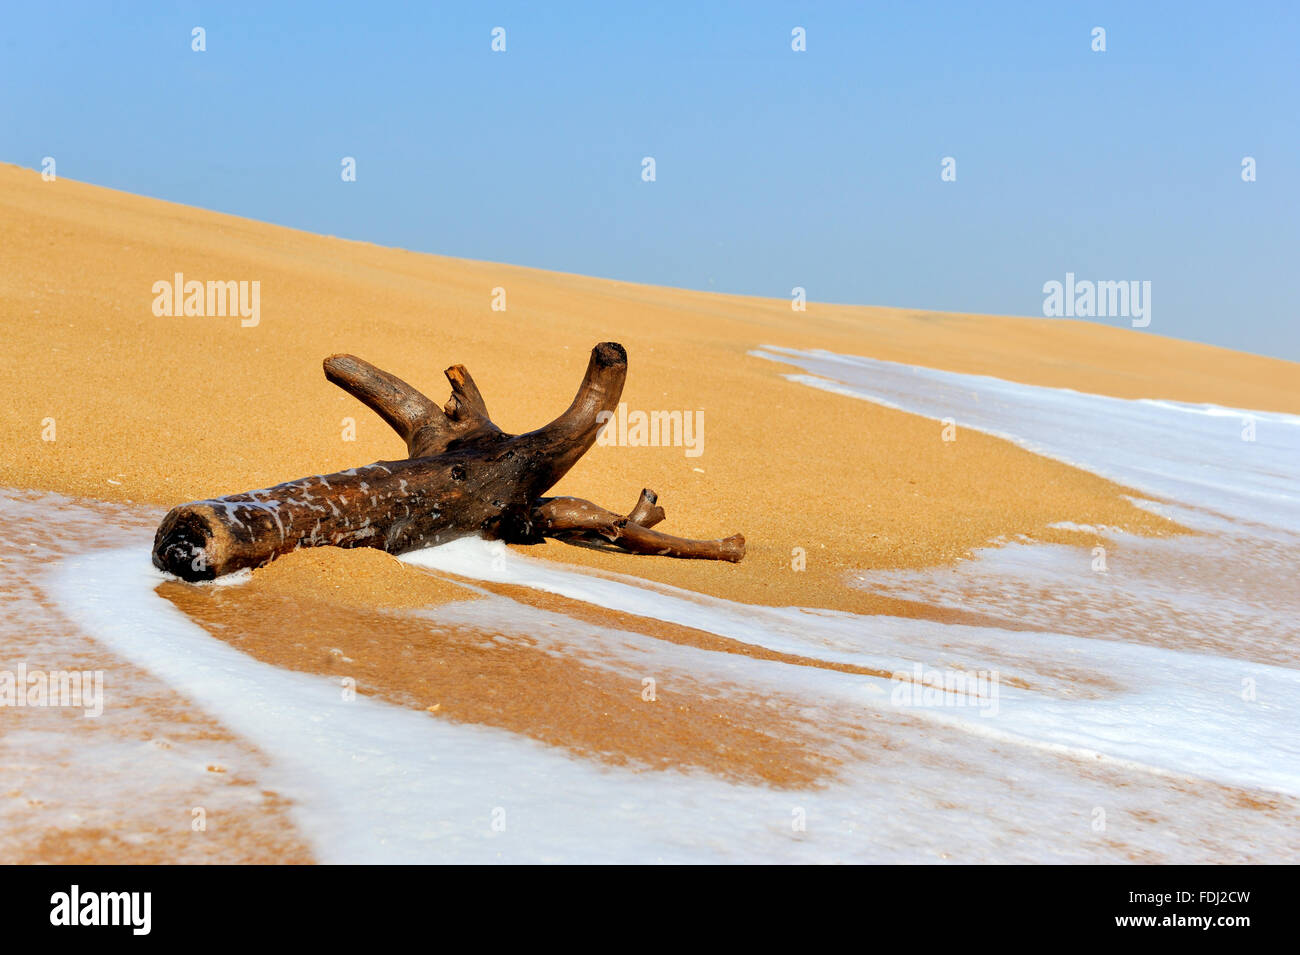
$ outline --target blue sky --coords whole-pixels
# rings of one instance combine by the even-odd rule
[[[1152,282],[1152,332],[1300,360],[1297,279],[1300,273],[1300,3],[1039,3],[665,4],[85,3],[9,5],[0,42],[0,160],[35,168],[52,155],[62,176],[314,231],[424,251],[675,286],[779,297],[802,285],[811,300],[1041,316],[1045,281],[1078,278]],[[948,155],[957,161],[957,181],[941,182],[939,163]],[[339,178],[343,156],[357,158],[357,182]],[[807,30],[807,52],[789,48],[794,26]],[[489,49],[494,26],[506,28],[506,52]],[[194,26],[206,29],[206,53],[190,50]],[[1257,160],[1257,182],[1240,178],[1244,156]],[[656,158],[656,182],[641,181],[644,156]],[[1106,28],[1106,53],[1090,49],[1095,26]]]

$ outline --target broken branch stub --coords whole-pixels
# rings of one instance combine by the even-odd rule
[[[453,392],[442,408],[402,380],[352,355],[334,355],[323,361],[326,377],[375,411],[406,443],[409,457],[285,483],[266,489],[180,505],[165,517],[154,539],[153,564],[186,580],[207,580],[241,569],[261,566],[284,554],[306,546],[373,547],[397,554],[471,535],[517,543],[536,543],[546,537],[616,546],[635,553],[739,561],[745,552],[740,534],[718,541],[694,541],[650,530],[665,517],[652,490],[643,490],[634,510],[624,517],[577,498],[541,498],[595,442],[603,413],[615,410],[627,375],[626,354],[621,344],[606,342],[595,347],[572,405],[549,425],[522,435],[505,434],[491,421],[483,397],[465,367],[456,364],[445,371]]]

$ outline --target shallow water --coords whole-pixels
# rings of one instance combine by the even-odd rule
[[[271,762],[246,739],[240,738],[144,667],[137,667],[71,620],[44,580],[62,562],[79,554],[102,555],[129,544],[135,561],[147,550],[159,516],[151,509],[72,500],[58,495],[24,491],[0,491],[0,531],[8,545],[0,559],[0,674],[25,668],[49,673],[60,670],[102,674],[102,714],[87,718],[85,707],[0,706],[0,858],[7,862],[267,862],[311,859],[310,850],[289,821],[281,798],[270,781]],[[117,603],[111,598],[99,613],[106,619],[114,615]]]
[[[930,604],[980,610],[1033,628],[1015,630],[730,603],[625,577],[579,571],[472,539],[406,556],[411,566],[553,593],[651,620],[669,621],[802,658],[905,674],[893,680],[670,643],[632,625],[616,631],[493,596],[422,610],[430,625],[522,634],[539,645],[628,676],[629,693],[640,693],[642,674],[666,686],[689,675],[739,699],[779,699],[802,720],[825,728],[836,769],[812,789],[739,783],[710,772],[613,766],[497,728],[458,723],[365,696],[348,699],[336,680],[262,664],[212,636],[153,591],[163,577],[149,565],[147,531],[161,514],[21,494],[0,499],[0,520],[15,522],[39,513],[67,556],[5,562],[64,621],[69,648],[94,648],[127,684],[160,684],[245,741],[244,773],[282,796],[315,857],[325,861],[1282,861],[1300,851],[1300,685],[1295,628],[1300,602],[1291,572],[1300,553],[1300,507],[1293,464],[1300,459],[1300,418],[1253,412],[1255,442],[1241,441],[1242,412],[1159,402],[1130,402],[857,359],[766,349],[766,357],[799,365],[798,381],[998,434],[1121,482],[1198,534],[1151,541],[1096,528],[1108,545],[1104,572],[1086,548],[1012,543],[947,569],[859,573],[845,583]],[[147,792],[166,781],[137,752],[105,750],[102,770]],[[28,769],[77,748],[71,737],[56,733],[20,740]],[[0,624],[0,643],[30,653],[20,634],[25,604]],[[982,680],[925,695],[926,679],[972,675]]]
[[[1131,401],[829,353],[769,348],[754,353],[816,374],[786,374],[792,380],[957,425],[988,433],[1118,482],[1140,493],[1135,501],[1199,533],[1172,539],[1143,539],[1104,528],[1089,529],[1107,540],[1103,553],[1059,546],[1011,544],[982,551],[975,561],[927,571],[870,571],[856,575],[855,584],[883,594],[1004,615],[1046,630],[1295,667],[1300,664],[1300,590],[1294,569],[1300,564],[1300,416],[1161,401]]]

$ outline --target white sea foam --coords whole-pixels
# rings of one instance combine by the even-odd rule
[[[945,708],[929,711],[932,717],[960,721],[973,731],[1127,760],[1152,767],[1300,795],[1300,671],[1214,655],[1048,633],[938,624],[932,621],[757,607],[650,591],[618,581],[599,579],[514,553],[495,543],[468,540],[404,556],[409,563],[481,579],[519,584],[630,613],[686,625],[783,653],[895,672],[944,666],[966,672],[991,671],[1024,678],[1034,690],[1000,687],[999,715],[986,721],[971,709]],[[788,680],[806,680],[809,692],[837,694],[849,706],[865,700],[864,688],[874,685],[883,698],[890,681],[803,667],[785,667]],[[1092,682],[1105,682],[1115,688],[1101,697],[1083,698],[1062,674],[1079,668],[1082,660]],[[1253,681],[1257,702],[1241,699],[1245,680]],[[889,706],[887,700],[871,698],[874,705]]]
[[[1033,712],[997,721],[1043,739],[1073,740],[1103,752],[1127,752],[1146,763],[1293,792],[1300,764],[1298,664],[1300,660],[1300,591],[1294,573],[1300,549],[1300,416],[1155,400],[1132,401],[824,352],[768,347],[754,354],[811,372],[785,376],[812,386],[999,436],[1165,500],[1141,504],[1203,533],[1188,537],[1149,540],[1063,522],[1060,526],[1106,538],[1100,550],[1019,544],[981,551],[976,560],[924,571],[862,571],[857,585],[890,596],[1003,617],[1044,632],[999,634],[996,645],[1005,651],[1029,641],[1045,663],[1070,644],[1052,630],[1098,638],[1074,649],[1097,676],[1115,679],[1128,689],[1105,702],[1106,714],[1064,710],[1040,700]],[[1233,741],[1269,748],[1274,773],[1261,766],[1227,773]],[[1254,670],[1258,662],[1283,665]]]
[[[1119,767],[1195,762],[1212,776],[1287,790],[1294,786],[1294,734],[1280,733],[1295,715],[1271,706],[1239,712],[1213,694],[1169,695],[1182,674],[1177,653],[1119,660],[1139,682],[1164,672],[1156,686],[1125,687],[1115,700],[1084,703],[1003,688],[1003,715],[989,722],[955,709],[931,711],[929,729],[917,730],[914,712],[892,707],[886,681],[669,645],[631,634],[614,634],[568,620],[550,623],[597,652],[615,640],[654,655],[653,673],[676,668],[731,683],[801,694],[841,716],[855,714],[890,743],[821,791],[792,793],[725,782],[697,773],[655,773],[603,767],[499,730],[460,725],[362,697],[346,702],[334,681],[260,664],[207,634],[152,590],[162,577],[144,566],[144,548],[80,556],[64,563],[49,584],[71,618],[119,654],[148,668],[273,757],[277,769],[266,782],[293,800],[296,818],[325,861],[760,861],[1089,858],[1098,848],[1087,836],[1086,814],[1097,804],[1118,808],[1133,800],[1036,751],[1091,751],[1101,740]],[[770,630],[811,652],[828,640],[862,646],[899,663],[929,655],[914,646],[925,624],[881,621],[877,640],[849,615],[767,611]],[[445,623],[523,626],[531,635],[541,632],[534,612],[500,599],[446,608]],[[953,658],[1016,667],[1016,655],[1042,649],[1000,647],[1007,634],[980,631]],[[1007,772],[1055,794],[1049,802],[1012,805],[1003,791]],[[459,544],[461,573],[493,562],[494,544]],[[548,567],[510,553],[508,575],[519,583],[538,570],[557,588]],[[746,609],[714,606],[708,621],[725,630],[726,613],[747,617]],[[1252,670],[1264,685],[1295,676],[1256,666]],[[813,617],[820,637],[798,640],[799,620]],[[1088,652],[1088,641],[1064,641],[1062,654]],[[964,805],[959,826],[936,823]],[[1153,759],[1161,745],[1179,750],[1175,759]],[[804,832],[791,828],[795,812],[812,821]],[[1148,725],[1147,739],[1131,737],[1133,725]],[[998,745],[1021,734],[1030,747]],[[494,812],[504,813],[505,831],[493,830]],[[931,640],[950,642],[952,635],[934,632]]]
[[[1300,485],[1296,480],[1300,458],[1300,416],[1157,400],[1128,400],[832,353],[766,346],[752,355],[798,366],[810,374],[787,374],[790,380],[936,419],[952,418],[958,425],[1002,437],[1033,451],[1085,469],[1128,486],[1210,514],[1300,534]]]

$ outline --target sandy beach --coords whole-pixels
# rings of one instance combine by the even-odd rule
[[[945,443],[936,423],[787,383],[751,351],[767,344],[819,349],[1126,398],[1158,398],[1300,413],[1300,377],[1291,363],[1096,324],[810,304],[798,313],[786,302],[703,294],[429,256],[316,236],[61,180],[48,184],[32,171],[2,166],[5,335],[11,400],[0,414],[7,454],[0,482],[108,500],[171,505],[401,456],[402,444],[375,416],[323,378],[320,360],[337,351],[357,354],[445,400],[442,368],[458,362],[470,368],[502,428],[526,432],[565,408],[596,341],[620,340],[631,356],[624,400],[630,409],[703,411],[706,438],[699,458],[679,448],[595,447],[557,489],[615,508],[630,507],[642,485],[656,490],[669,515],[665,530],[702,538],[744,532],[750,555],[739,567],[638,561],[550,544],[535,551],[750,602],[866,609],[836,581],[849,568],[915,566],[952,562],[999,538],[1073,539],[1047,525],[1064,521],[1164,534],[1175,529],[1128,504],[1122,488],[971,431]],[[263,314],[257,327],[242,327],[238,318],[154,317],[152,285],[179,272],[196,279],[261,281]],[[791,550],[802,545],[810,554],[805,574],[790,573]],[[492,289],[507,291],[507,311],[492,311]],[[56,420],[57,441],[40,440],[46,417]],[[344,418],[355,419],[356,440],[343,441]]]
[[[623,512],[646,486],[658,492],[669,533],[705,539],[743,532],[749,549],[741,564],[636,557],[557,543],[508,549],[510,555],[712,612],[772,614],[798,608],[984,633],[983,627],[1024,636],[1049,627],[1082,639],[1112,639],[1103,625],[991,601],[930,599],[896,575],[960,573],[987,547],[1048,547],[1050,553],[1140,553],[1148,574],[1181,581],[1177,540],[1204,534],[1161,497],[967,425],[981,394],[952,402],[952,428],[931,417],[790,380],[799,369],[755,354],[766,347],[821,351],[1091,395],[1300,415],[1300,368],[1292,363],[1098,323],[809,304],[668,289],[411,252],[310,234],[0,165],[0,295],[4,348],[0,488],[57,494],[73,508],[122,507],[113,525],[137,545],[170,506],[405,455],[400,440],[371,412],[323,378],[322,358],[352,352],[445,401],[444,366],[467,365],[501,428],[522,433],[546,423],[568,405],[594,343],[617,340],[628,349],[627,409],[691,412],[704,424],[698,455],[681,446],[596,446],[555,488]],[[919,731],[916,716],[879,726],[840,707],[816,708],[817,684],[767,678],[775,669],[887,681],[894,667],[879,660],[744,639],[706,622],[566,595],[564,585],[504,581],[399,561],[378,551],[305,550],[221,587],[156,581],[156,593],[206,635],[275,670],[353,681],[359,694],[442,723],[495,729],[585,765],[654,774],[692,773],[729,785],[816,792]],[[1079,767],[1057,752],[1026,769],[1109,792],[1141,793],[1161,820],[1210,818],[1224,804],[1238,807],[1235,825],[1205,838],[1204,854],[1236,852],[1232,840],[1254,832],[1270,850],[1285,849],[1296,798],[1280,785],[1142,772],[1132,761]],[[92,826],[31,814],[37,775],[9,787],[39,832],[3,840],[44,861],[190,859],[189,810],[104,811]],[[287,820],[282,793],[250,769],[241,825],[217,832],[213,859],[317,858]],[[1104,699],[1137,671],[1034,651],[1003,656],[1003,688],[1063,700]],[[154,284],[186,279],[261,283],[257,324],[232,316],[156,316]],[[130,716],[108,714],[97,734],[158,735],[187,704],[173,687],[140,683]],[[18,601],[20,580],[89,548],[69,525],[41,558],[5,553]],[[1126,860],[1165,860],[1177,854],[1133,827],[1086,851]],[[1232,652],[1234,644],[1212,633],[1183,644],[1158,632],[1132,638],[1143,650]],[[932,771],[964,752],[961,734],[946,725],[924,746]],[[71,632],[77,614],[42,596],[36,636]],[[1261,640],[1239,654],[1256,665],[1295,666],[1294,650]],[[237,731],[197,714],[253,767],[266,757]],[[647,708],[641,684],[647,661],[665,655],[662,699]],[[113,850],[114,828],[156,833],[131,851]],[[2,751],[10,767],[32,762],[12,739]],[[585,633],[611,635],[608,657],[592,649]],[[42,520],[24,510],[23,532],[39,539]],[[100,655],[105,646],[83,637],[79,652]],[[707,657],[723,669],[692,672]],[[50,756],[68,771],[72,754]],[[1087,795],[1069,813],[1089,812]]]

